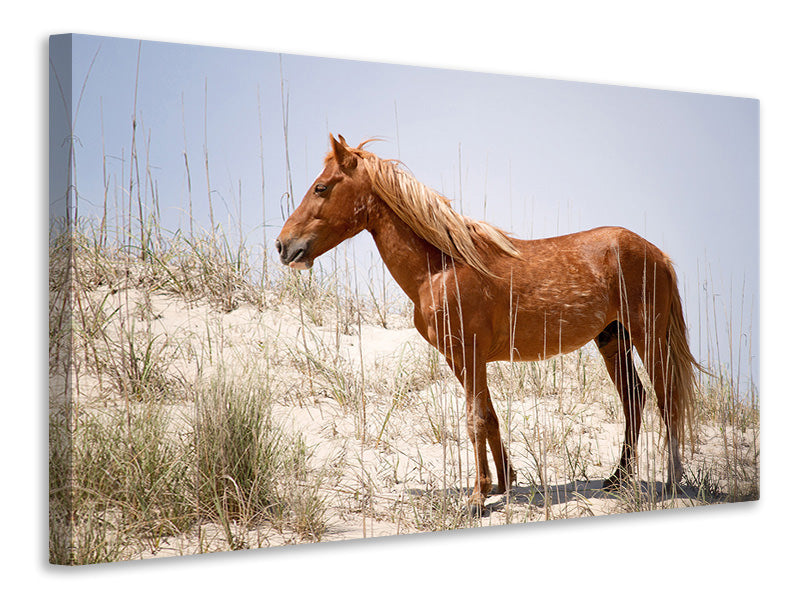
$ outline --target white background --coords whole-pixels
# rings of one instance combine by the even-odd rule
[[[2,232],[2,359],[2,496],[0,562],[3,594],[66,598],[218,597],[235,595],[313,597],[538,596],[546,593],[567,596],[736,597],[796,591],[798,471],[796,465],[798,415],[797,368],[797,231],[800,148],[797,21],[789,3],[672,2],[661,8],[645,8],[637,2],[491,3],[412,1],[274,2],[195,2],[184,5],[147,0],[125,3],[101,2],[16,3],[4,9],[1,164],[6,219]],[[758,503],[443,534],[437,534],[70,569],[47,566],[46,325],[47,35],[73,32],[369,60],[760,98],[762,129],[762,387],[762,498]]]

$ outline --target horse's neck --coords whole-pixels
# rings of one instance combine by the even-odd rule
[[[374,201],[367,229],[372,235],[382,258],[393,278],[414,303],[418,304],[420,287],[427,281],[431,273],[435,273],[442,269],[441,252],[414,232],[404,221],[381,200]]]

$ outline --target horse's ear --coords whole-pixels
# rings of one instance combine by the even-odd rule
[[[338,138],[342,145],[343,145],[347,147],[348,146],[344,137],[340,134],[339,133]]]
[[[355,156],[346,145],[342,136],[339,136],[341,141],[335,139],[331,133],[330,137],[334,156],[341,169],[348,170],[355,168],[357,160]]]

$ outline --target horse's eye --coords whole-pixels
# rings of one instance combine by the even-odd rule
[[[328,189],[326,185],[322,184],[317,184],[314,189],[317,194],[321,194],[325,192]]]

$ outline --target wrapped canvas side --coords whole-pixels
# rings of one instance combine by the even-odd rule
[[[55,564],[71,564],[74,546],[73,531],[72,485],[73,380],[72,375],[73,296],[72,288],[74,201],[77,194],[73,178],[74,145],[76,140],[72,133],[72,35],[58,35],[50,38],[49,55],[49,314],[49,561]]]

